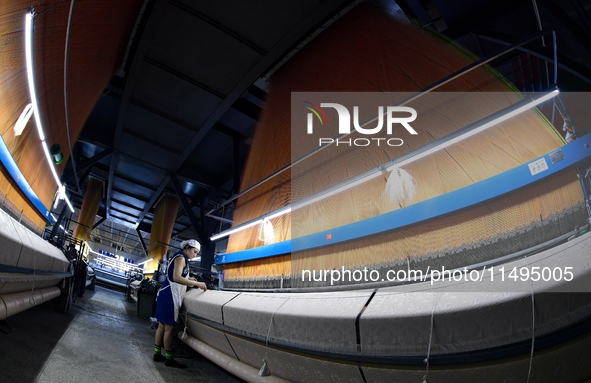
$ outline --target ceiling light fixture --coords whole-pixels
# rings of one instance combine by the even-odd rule
[[[256,219],[252,221],[249,221],[237,226],[212,236],[209,239],[213,241],[230,235],[234,233],[256,225],[285,214],[290,213],[292,209],[291,205],[284,207],[279,209],[269,214]]]
[[[336,185],[316,194],[274,211],[265,216],[256,219],[209,237],[213,241],[222,238],[260,223],[265,219],[271,219],[309,205],[334,195],[375,178],[386,172],[418,160],[466,139],[515,116],[558,95],[558,89],[552,89],[551,91],[540,93],[535,97],[530,96],[506,108],[480,120],[423,147],[382,165]]]
[[[230,235],[237,232],[256,225],[262,223],[263,219],[262,218],[258,218],[258,219],[244,223],[232,228],[214,235],[209,240],[214,241]]]
[[[35,88],[35,85],[33,69],[33,21],[34,15],[32,9],[25,15],[25,43],[26,65],[28,85],[31,101],[32,110],[35,118],[37,129],[47,161],[59,189],[62,185],[54,166],[53,161],[46,142],[40,116]],[[65,194],[62,194],[68,206],[73,213],[74,211],[73,207]]]
[[[137,264],[136,266],[138,267],[144,264],[153,260],[153,258],[151,258],[147,260]]]

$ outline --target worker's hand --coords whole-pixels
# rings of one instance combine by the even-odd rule
[[[198,280],[194,277],[192,276],[188,278],[190,279],[188,280],[196,281]]]
[[[201,289],[205,291],[207,290],[207,287],[205,283],[201,282],[197,282],[197,285],[196,286]]]

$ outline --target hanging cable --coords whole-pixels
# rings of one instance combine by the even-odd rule
[[[188,319],[188,309],[185,309],[185,314],[184,329],[180,337],[180,339],[184,341],[184,340],[188,339],[189,334],[187,333]]]
[[[68,86],[68,73],[69,51],[72,21],[75,3],[75,0],[71,0],[66,34],[64,60],[64,99],[65,119],[65,123],[67,132],[68,144],[73,171],[75,179],[77,193],[82,196],[73,153],[73,147],[71,141],[69,113]]]
[[[275,313],[289,300],[287,299],[286,299],[275,310],[272,315],[271,318],[266,338],[265,345],[265,355],[263,361],[263,365],[260,369],[259,372],[259,376],[266,376],[270,375],[270,371],[267,364],[268,346],[269,339],[270,333],[272,326]]]
[[[541,19],[537,5],[537,1],[536,0],[532,0],[533,6],[537,21],[538,25],[540,31],[542,31],[542,24]],[[549,77],[548,61],[544,60],[545,64],[546,76],[547,82],[547,86],[550,86]],[[541,36],[542,41],[542,45],[544,48],[546,47],[545,40],[544,36]]]
[[[534,351],[535,339],[535,307],[534,292],[533,283],[530,279],[531,290],[532,312],[532,335],[531,348],[529,366],[527,379],[526,383],[529,383],[532,369]]]
[[[29,303],[34,306],[37,305],[34,290],[35,286],[36,274],[36,269],[35,258],[36,252],[33,252],[33,281],[31,291],[31,295],[29,299]]]
[[[426,364],[426,370],[425,374],[423,378],[423,383],[427,383],[428,381],[429,369],[429,361],[432,343],[432,339],[434,327],[434,314],[437,304],[439,292],[439,289],[441,285],[441,281],[440,283],[439,281],[437,289],[435,292],[436,293],[431,315],[429,341],[427,355],[424,361]]]

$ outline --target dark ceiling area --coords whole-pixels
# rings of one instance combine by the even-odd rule
[[[82,202],[76,183],[83,189],[89,175],[105,180],[105,193],[98,215],[94,235],[142,253],[138,241],[150,232],[155,205],[164,192],[177,195],[181,203],[172,236],[179,239],[196,237],[214,253],[208,238],[231,224],[233,208],[231,201],[239,191],[241,173],[258,118],[264,110],[268,81],[274,71],[325,28],[361,2],[348,0],[232,1],[200,2],[185,0],[147,0],[142,8],[120,69],[107,86],[86,123],[62,178],[73,194],[73,205],[80,210]],[[551,33],[491,62],[492,66],[524,92],[543,90],[552,82],[545,72],[546,62],[553,62],[555,45],[559,64],[558,85],[562,91],[584,91],[591,88],[591,0],[508,0],[486,1],[460,0],[381,0],[374,2],[402,20],[437,30],[481,57],[487,57],[543,30],[556,32],[556,45]]]

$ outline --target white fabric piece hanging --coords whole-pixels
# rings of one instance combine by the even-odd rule
[[[264,243],[264,245],[275,243],[275,239],[274,228],[272,224],[269,219],[264,219],[260,226],[259,231],[258,239]]]
[[[394,168],[391,172],[387,182],[384,194],[388,195],[391,201],[396,205],[401,205],[412,201],[416,194],[416,182],[412,176],[405,170],[401,168]]]

